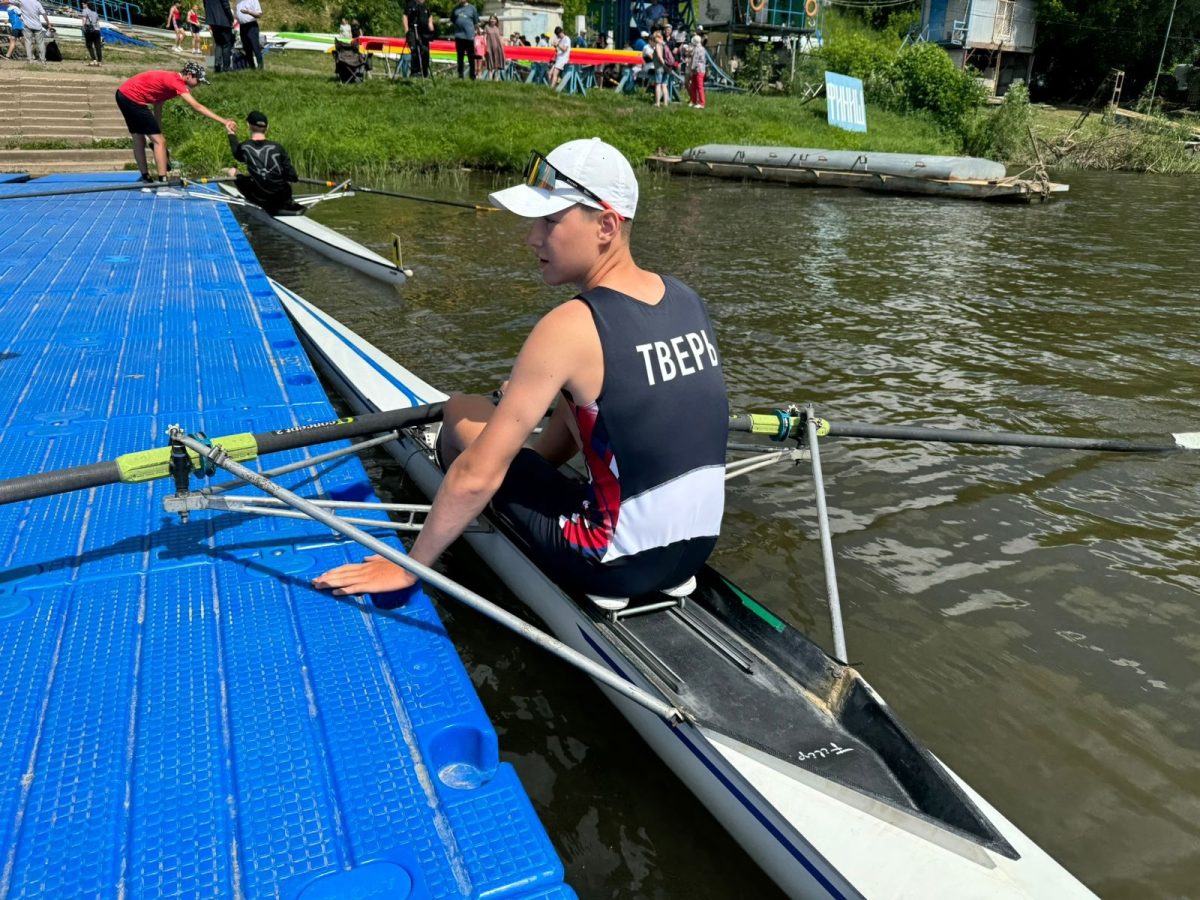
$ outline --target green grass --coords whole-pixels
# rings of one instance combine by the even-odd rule
[[[518,170],[533,147],[546,152],[563,141],[584,136],[600,136],[625,152],[635,163],[656,152],[675,153],[703,143],[737,143],[924,153],[954,153],[955,143],[924,116],[903,116],[869,108],[870,132],[862,136],[828,127],[823,102],[736,94],[710,94],[708,110],[691,110],[684,104],[656,110],[647,95],[619,95],[612,91],[591,91],[586,97],[559,95],[543,87],[515,83],[465,82],[442,77],[427,82],[375,79],[363,85],[338,85],[331,78],[332,61],[325,57],[327,75],[238,72],[220,76],[196,91],[197,99],[216,112],[243,121],[250,108],[264,111],[272,121],[271,136],[285,145],[302,175],[317,177],[352,176],[360,179],[393,173],[440,172],[466,167],[489,170]],[[231,164],[224,130],[177,101],[167,105],[164,125],[173,155],[191,175],[210,175]]]

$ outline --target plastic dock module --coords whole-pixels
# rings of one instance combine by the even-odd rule
[[[313,522],[215,511],[194,513],[185,525],[160,505],[174,487],[167,479],[142,485],[114,485],[0,507],[0,897],[493,898],[571,898],[560,862],[511,766],[499,763],[497,737],[429,600],[420,593],[392,614],[311,589],[311,577],[365,553]],[[252,251],[225,205],[134,190],[0,202],[0,479],[85,464],[165,443],[165,430],[174,423],[211,436],[311,424],[336,417]],[[370,499],[372,489],[356,456],[285,475],[280,482],[311,498]],[[0,185],[3,195],[129,181],[128,176],[66,176]],[[266,469],[330,449],[283,453],[249,465]]]

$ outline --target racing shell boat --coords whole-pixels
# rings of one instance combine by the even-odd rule
[[[302,214],[286,213],[275,215],[248,200],[232,184],[220,183],[219,188],[233,204],[244,211],[252,219],[291,237],[303,245],[333,260],[378,280],[400,286],[406,281],[406,272],[395,262],[377,254],[365,246]],[[296,198],[296,203],[305,208],[304,212],[318,203],[353,195],[353,191],[340,191]]]
[[[559,639],[636,686],[687,712],[683,722],[672,722],[608,688],[600,687],[639,733],[768,874],[792,897],[988,897],[1091,897],[1088,890],[920,744],[856,670],[836,660],[711,567],[703,568],[690,595],[683,599],[661,595],[637,598],[621,613],[605,613],[585,597],[566,594],[531,562],[518,538],[493,516],[482,529],[463,535],[477,553]],[[274,285],[316,364],[357,412],[400,409],[443,400],[447,397],[330,316],[286,288]],[[436,425],[404,431],[386,446],[425,495],[433,497],[443,477],[431,450]]]

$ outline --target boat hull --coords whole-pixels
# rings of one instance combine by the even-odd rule
[[[610,701],[757,863],[792,898],[899,896],[931,897],[1092,897],[1083,886],[934,758],[931,762],[984,810],[1008,851],[1002,853],[890,804],[763,754],[696,719],[674,727],[629,699],[600,686]],[[314,362],[357,413],[399,408],[442,400],[447,396],[414,376],[367,342],[285,288],[275,287]],[[544,575],[500,528],[464,534],[472,549],[560,640],[637,686],[673,704],[677,700],[633,662],[615,640],[606,622],[575,602]],[[409,433],[385,446],[427,497],[435,495],[442,477],[422,433]],[[706,567],[699,575],[698,597],[721,576]],[[829,661],[832,669],[852,671]]]
[[[646,162],[653,168],[679,175],[700,175],[732,180],[752,180],[815,187],[846,187],[882,193],[894,193],[996,202],[1027,203],[1049,199],[1051,195],[1068,191],[1069,185],[1051,182],[1044,184],[1033,180],[1005,177],[994,179],[935,178],[882,172],[832,170],[799,163],[775,166],[658,156],[651,156]]]
[[[273,216],[260,207],[247,201],[235,188],[222,183],[221,187],[225,194],[242,202],[237,208],[252,220],[287,235],[299,243],[332,260],[379,281],[399,286],[406,282],[406,274],[396,264],[330,228],[304,216]]]

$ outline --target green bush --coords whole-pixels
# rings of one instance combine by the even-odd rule
[[[735,81],[739,86],[756,93],[776,82],[776,54],[773,46],[769,44],[755,43],[747,47],[744,61],[735,74]]]
[[[903,40],[910,30],[918,29],[921,21],[921,10],[915,9],[905,10],[892,13],[887,20],[886,30]]]
[[[944,129],[964,145],[987,146],[994,136],[978,110],[985,93],[971,74],[959,70],[944,50],[930,42],[902,45],[898,29],[902,26],[907,31],[906,19],[896,15],[896,28],[884,32],[844,31],[824,45],[817,55],[829,70],[862,79],[867,100],[892,111],[928,113]]]
[[[985,92],[970,74],[958,69],[944,50],[931,43],[918,43],[904,46],[897,55],[894,71],[898,90],[907,108],[928,110],[947,128],[962,134],[964,125],[984,100]]]
[[[900,41],[892,36],[860,33],[847,33],[835,41],[827,42],[817,53],[828,70],[867,81],[875,75],[887,78],[895,62]]]
[[[1030,126],[1032,121],[1032,110],[1029,103],[1029,91],[1023,82],[1014,82],[1008,89],[1000,106],[986,116],[981,136],[983,140],[979,144],[966,143],[966,151],[973,154],[1008,161],[1018,158],[1029,141]]]

